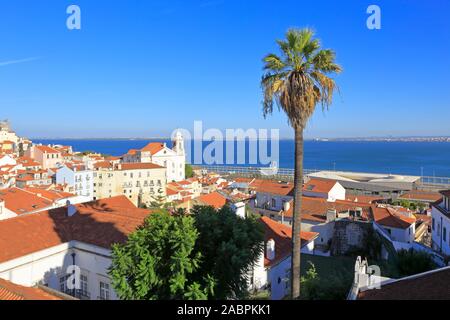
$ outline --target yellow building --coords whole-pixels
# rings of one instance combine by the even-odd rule
[[[105,161],[94,164],[94,200],[114,197],[120,195],[125,195],[137,206],[144,205],[148,205],[153,201],[166,198],[166,168],[152,163],[129,163],[115,164]]]

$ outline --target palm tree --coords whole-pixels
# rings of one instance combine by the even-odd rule
[[[292,234],[291,297],[297,300],[300,296],[300,259],[301,241],[300,237],[303,176],[303,133],[306,125],[315,110],[316,106],[320,104],[323,110],[328,109],[332,102],[333,93],[336,88],[335,80],[329,76],[342,72],[342,68],[335,62],[335,52],[328,49],[321,49],[320,41],[314,37],[314,32],[310,29],[291,29],[287,31],[285,40],[277,40],[281,55],[269,54],[263,58],[265,73],[262,78],[261,84],[264,92],[263,111],[265,117],[273,112],[274,101],[278,108],[284,111],[287,115],[289,124],[295,131],[295,165],[294,188],[294,206]]]

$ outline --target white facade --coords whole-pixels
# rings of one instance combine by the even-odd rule
[[[15,159],[8,155],[3,155],[5,156],[0,157],[0,167],[7,165],[16,165],[17,163]]]
[[[448,197],[444,196],[443,201],[439,204],[433,205],[431,214],[432,216],[432,245],[433,249],[447,256],[450,256],[450,220],[449,216],[450,212],[450,202]]]
[[[285,209],[285,204],[290,202],[294,197],[287,195],[285,196],[276,194],[261,192],[257,192],[255,200],[253,201],[253,205],[255,208],[259,208],[273,211],[278,212]]]
[[[31,287],[37,284],[47,285],[51,288],[62,292],[71,289],[67,286],[70,282],[67,277],[67,273],[71,274],[71,269],[67,269],[74,264],[72,254],[75,253],[75,265],[80,269],[79,286],[79,290],[80,298],[84,299],[99,300],[116,300],[117,296],[112,288],[111,282],[108,276],[107,271],[111,263],[111,254],[109,250],[85,243],[74,241],[63,244],[12,260],[6,262],[0,263],[0,278],[4,279],[23,286]]]
[[[250,281],[250,290],[255,289],[260,290],[265,288],[269,288],[271,300],[280,300],[289,295],[290,291],[291,256],[291,255],[286,256],[285,258],[270,266],[264,267],[264,253],[263,253],[255,266],[254,266]],[[314,241],[310,241],[306,246],[302,247],[301,252],[303,254],[314,254]]]
[[[183,137],[180,132],[177,132],[173,140],[173,148],[171,149],[166,146],[166,144],[162,144],[162,148],[159,148],[153,155],[150,151],[142,150],[138,150],[133,154],[128,154],[124,155],[122,161],[126,163],[152,163],[157,164],[166,168],[166,175],[168,183],[175,181],[176,182],[185,180],[185,174],[186,156]]]
[[[92,200],[94,196],[94,174],[92,170],[83,169],[83,170],[72,169],[66,166],[64,166],[57,170],[56,175],[56,183],[62,185],[67,184],[71,188],[71,192],[79,196],[86,197],[86,201]]]
[[[315,197],[327,199],[328,202],[334,202],[337,200],[346,200],[346,191],[344,187],[338,182],[336,182],[336,183],[327,193],[325,192],[316,192],[305,190],[303,190],[303,195],[306,196],[311,197]]]
[[[395,241],[407,243],[413,243],[415,240],[415,225],[414,223],[409,226],[409,227],[404,229],[400,228],[395,228],[387,226],[381,225],[379,226],[382,228],[387,232],[392,240]]]
[[[334,233],[334,229],[335,223],[334,221],[324,222],[314,221],[302,219],[301,228],[302,231],[315,232],[319,233],[319,236],[315,240],[315,245],[322,245],[327,246],[333,237]]]
[[[6,208],[5,203],[5,201],[1,200],[0,201],[0,221],[3,220],[9,219],[17,216],[17,214],[10,210]]]

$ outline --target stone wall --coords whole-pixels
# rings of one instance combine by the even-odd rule
[[[364,242],[364,238],[366,234],[371,227],[370,223],[359,221],[353,221],[345,219],[339,220],[339,219],[335,221],[335,223],[333,236],[331,244],[331,255],[344,255],[350,251],[356,248],[362,248]]]

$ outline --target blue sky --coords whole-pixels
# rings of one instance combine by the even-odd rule
[[[206,128],[280,128],[282,137],[293,137],[284,114],[275,114],[266,120],[262,117],[260,80],[262,73],[261,58],[267,53],[276,51],[275,40],[281,38],[289,27],[313,26],[325,47],[333,48],[345,71],[337,79],[341,92],[328,112],[317,111],[306,130],[306,137],[341,137],[427,135],[450,135],[450,92],[449,88],[450,54],[450,0],[389,0],[306,1],[296,0],[245,1],[239,0],[70,0],[18,0],[12,1],[0,0],[0,118],[9,118],[19,134],[34,137],[131,137],[167,136],[175,127],[192,128],[194,120],[203,120]],[[66,8],[71,4],[80,5],[82,12],[82,30],[70,32],[66,27]],[[382,30],[366,29],[366,9],[371,4],[380,5],[382,12]]]

